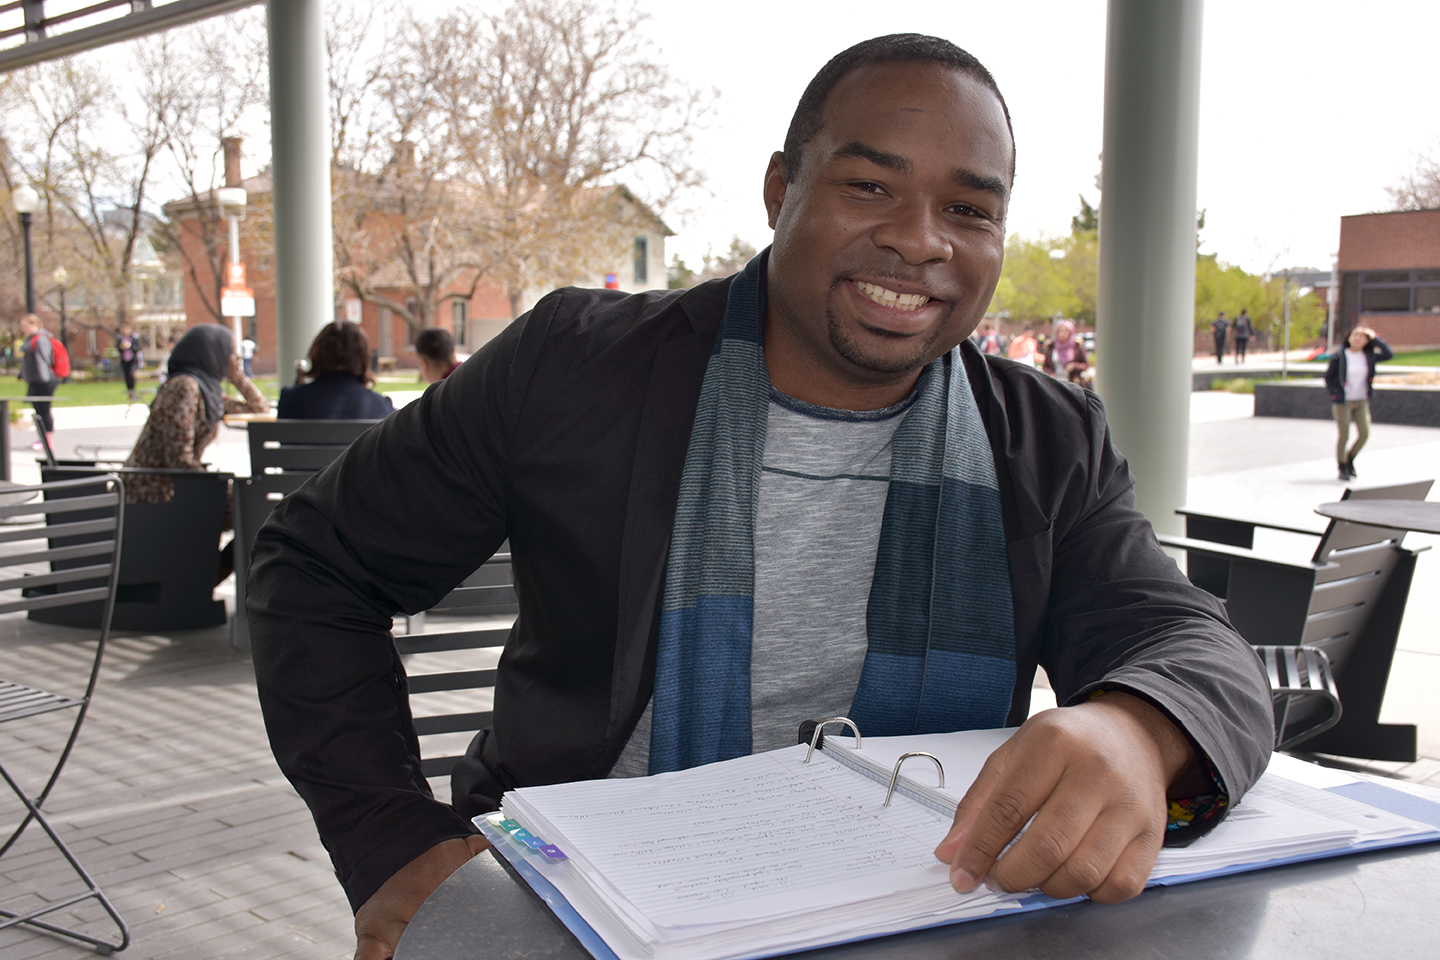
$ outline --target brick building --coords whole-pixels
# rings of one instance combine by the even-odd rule
[[[1343,332],[1360,323],[1371,327],[1389,343],[1409,349],[1440,348],[1440,209],[1367,214],[1342,217],[1339,253],[1337,259],[1340,276],[1340,297],[1336,319],[1337,330]]]
[[[240,228],[241,261],[246,265],[246,282],[254,294],[256,315],[246,321],[246,333],[258,345],[253,369],[260,374],[276,373],[276,334],[273,249],[269,243],[257,243],[255,238],[269,236],[268,207],[272,189],[269,171],[242,180],[238,139],[225,143],[225,185],[246,190],[250,217]],[[210,194],[173,200],[163,208],[176,224],[184,267],[185,326],[218,321],[219,272],[228,259],[227,226],[219,219]],[[471,278],[460,278],[445,288],[435,324],[452,330],[460,353],[468,355],[511,323],[510,304],[503,287],[482,277],[471,294]],[[633,246],[615,258],[619,262],[613,273],[593,278],[592,287],[611,286],[631,293],[666,285],[665,239],[674,233],[625,187],[615,187],[612,194],[631,209],[627,221],[634,224]],[[413,344],[415,331],[389,308],[338,292],[334,317],[359,324],[383,367],[418,368]],[[376,293],[400,304],[406,301],[405,273],[398,263],[375,283]],[[525,310],[547,291],[527,291],[521,306]]]

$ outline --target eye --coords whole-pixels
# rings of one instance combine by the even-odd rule
[[[949,208],[951,212],[962,217],[971,218],[976,218],[986,220],[994,220],[992,216],[984,211],[972,206],[968,204],[954,204]]]
[[[851,181],[850,186],[860,192],[871,194],[876,194],[884,192],[884,188],[879,184],[874,181]]]

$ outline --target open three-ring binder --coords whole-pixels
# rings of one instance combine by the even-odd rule
[[[899,932],[1064,904],[1036,892],[1010,894],[982,888],[958,895],[933,851],[953,822],[955,808],[990,753],[1016,731],[1012,729],[867,739],[845,718],[833,718],[855,735],[827,734],[819,746],[823,723],[809,743],[653,777],[591,781],[523,788],[505,794],[501,812],[475,820],[484,834],[594,956],[603,960],[682,957],[688,960],[726,960],[771,956]],[[1151,885],[1170,884],[1376,848],[1440,840],[1440,803],[1277,754],[1266,774],[1214,831],[1187,847],[1163,849],[1151,877]]]

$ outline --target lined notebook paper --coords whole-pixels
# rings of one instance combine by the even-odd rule
[[[955,892],[933,851],[952,823],[954,808],[990,752],[1013,730],[867,739],[858,751],[849,737],[830,736],[808,765],[803,745],[652,777],[604,780],[526,788],[506,793],[501,812],[480,826],[534,886],[554,888],[587,928],[581,939],[598,958],[715,960],[760,957],[1056,903],[1037,893]],[[1151,882],[1170,883],[1371,846],[1440,839],[1440,829],[1316,787],[1284,773],[1292,759],[1278,756],[1264,778],[1217,829],[1187,848],[1163,850]],[[916,749],[935,754],[945,765],[948,789],[939,789],[932,764],[910,760],[889,807],[882,805],[895,759]]]

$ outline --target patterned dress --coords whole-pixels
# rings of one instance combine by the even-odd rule
[[[203,469],[200,456],[218,434],[219,423],[206,425],[204,418],[204,402],[198,382],[189,374],[176,374],[161,386],[151,407],[148,419],[125,466]],[[126,503],[151,503],[170,502],[174,495],[173,481],[167,475],[128,475],[125,479]],[[263,413],[269,410],[268,403],[249,379],[243,377],[233,382],[246,398],[243,403],[228,396],[224,397],[225,413]]]

